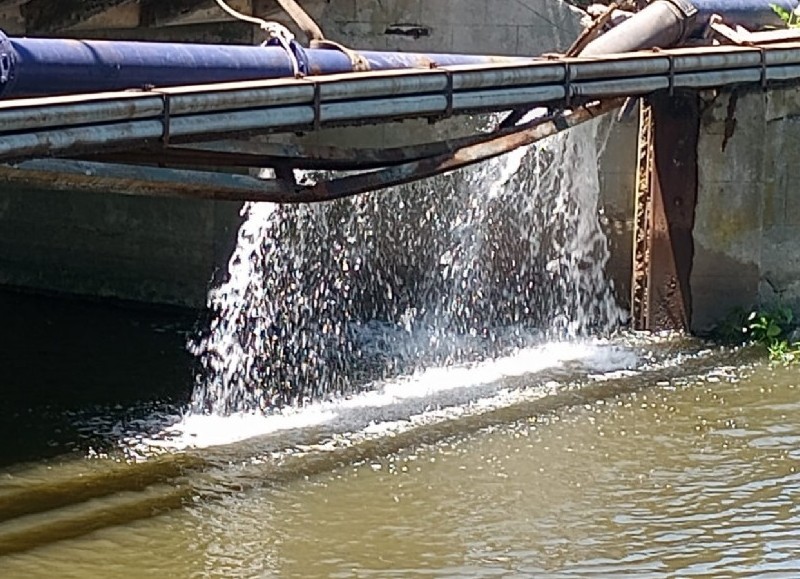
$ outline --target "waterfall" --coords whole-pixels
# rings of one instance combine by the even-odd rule
[[[411,372],[428,366],[486,360],[541,341],[610,332],[622,317],[604,270],[610,254],[599,220],[598,125],[596,121],[472,168],[390,190],[321,205],[282,206],[265,203],[247,203],[226,281],[209,293],[209,307],[214,316],[207,330],[189,345],[201,362],[192,404],[193,412],[223,414],[238,411],[263,411],[278,405],[299,404],[357,391],[376,379]]]

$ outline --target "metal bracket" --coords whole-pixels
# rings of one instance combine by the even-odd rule
[[[170,140],[171,118],[171,99],[169,93],[161,93],[163,104],[163,111],[162,120],[163,126],[162,141],[165,146],[169,145]]]
[[[147,92],[159,95],[162,102],[162,111],[160,119],[162,126],[161,142],[164,147],[169,146],[170,142],[171,114],[171,93],[157,89],[149,84],[141,90]]]
[[[566,130],[570,128],[568,120],[563,112],[559,112],[552,116],[552,121],[558,131],[561,132]]]
[[[672,54],[667,55],[668,61],[668,92],[669,96],[674,96],[675,90],[675,74],[674,59]]]
[[[449,118],[453,115],[454,107],[454,83],[452,71],[447,69],[440,69],[445,73],[446,83],[446,101],[445,118]]]
[[[321,83],[317,82],[314,82],[313,107],[313,113],[314,117],[313,122],[313,127],[315,131],[319,131],[321,128]]]
[[[681,15],[683,16],[681,23],[681,39],[684,40],[689,36],[694,28],[694,23],[698,13],[698,8],[689,0],[667,0],[677,11]]]
[[[572,71],[571,66],[568,62],[564,62],[564,73],[565,105],[568,109],[572,103]]]

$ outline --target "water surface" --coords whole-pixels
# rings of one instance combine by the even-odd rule
[[[560,577],[793,577],[800,573],[800,514],[798,510],[800,439],[800,386],[796,369],[770,366],[749,351],[730,352],[691,342],[624,342],[638,357],[638,370],[593,370],[574,361],[520,376],[500,378],[490,398],[506,400],[493,406],[470,401],[448,417],[433,407],[420,414],[429,418],[394,428],[374,421],[347,432],[325,423],[294,428],[219,447],[165,453],[141,463],[126,464],[123,453],[110,452],[108,458],[62,458],[6,467],[0,492],[0,577],[464,577],[525,576]],[[58,502],[59,488],[85,491],[82,500]],[[27,488],[29,503],[7,500]]]

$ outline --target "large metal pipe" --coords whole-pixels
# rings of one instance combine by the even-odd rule
[[[33,38],[9,38],[0,31],[0,98],[109,91],[150,86],[161,87],[276,78],[290,78],[294,76],[294,65],[291,57],[282,46],[219,45]],[[363,51],[359,55],[366,59],[372,71],[457,65],[484,64],[518,59],[508,57]],[[301,72],[307,75],[327,75],[354,71],[349,55],[334,49],[307,49],[293,42],[291,47]]]
[[[720,15],[729,24],[741,26],[749,30],[757,30],[766,27],[781,27],[785,25],[774,8],[777,7],[790,12],[796,9],[800,3],[796,0],[690,0],[698,11],[696,26],[692,33],[696,33],[707,24],[710,17],[715,14]]]
[[[306,49],[293,41],[290,54],[281,46],[245,46],[33,38],[9,38],[0,31],[0,98],[109,91],[149,86],[164,87],[222,82],[293,77],[296,64],[304,75],[328,75],[353,71],[354,66],[350,56],[336,49]],[[800,0],[656,0],[635,16],[589,44],[581,55],[587,56],[630,51],[645,48],[674,46],[701,29],[713,14],[721,14],[729,23],[752,27],[781,24],[773,5],[789,10],[796,8]],[[365,51],[359,53],[369,64],[371,70],[415,69],[459,65],[476,65],[516,60],[512,57]]]
[[[796,10],[800,0],[656,0],[634,16],[602,35],[592,42],[581,52],[581,56],[595,56],[603,54],[620,53],[652,48],[667,48],[677,46],[687,39],[698,34],[704,29],[713,15],[718,14],[729,24],[755,30],[768,26],[783,26],[782,21],[775,10],[776,6],[788,11]]]

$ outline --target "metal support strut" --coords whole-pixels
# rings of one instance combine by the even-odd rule
[[[637,145],[637,175],[634,210],[634,235],[631,301],[631,311],[634,330],[644,330],[650,326],[649,295],[651,225],[652,221],[652,189],[651,184],[654,168],[654,137],[652,112],[652,105],[644,99],[640,99],[639,122]]]
[[[636,198],[633,277],[632,282],[632,313],[634,328],[638,330],[688,330],[691,322],[691,296],[690,279],[694,252],[693,241],[694,214],[697,196],[697,146],[699,131],[699,108],[696,94],[679,93],[671,97],[666,90],[651,96],[640,109],[639,160]]]

